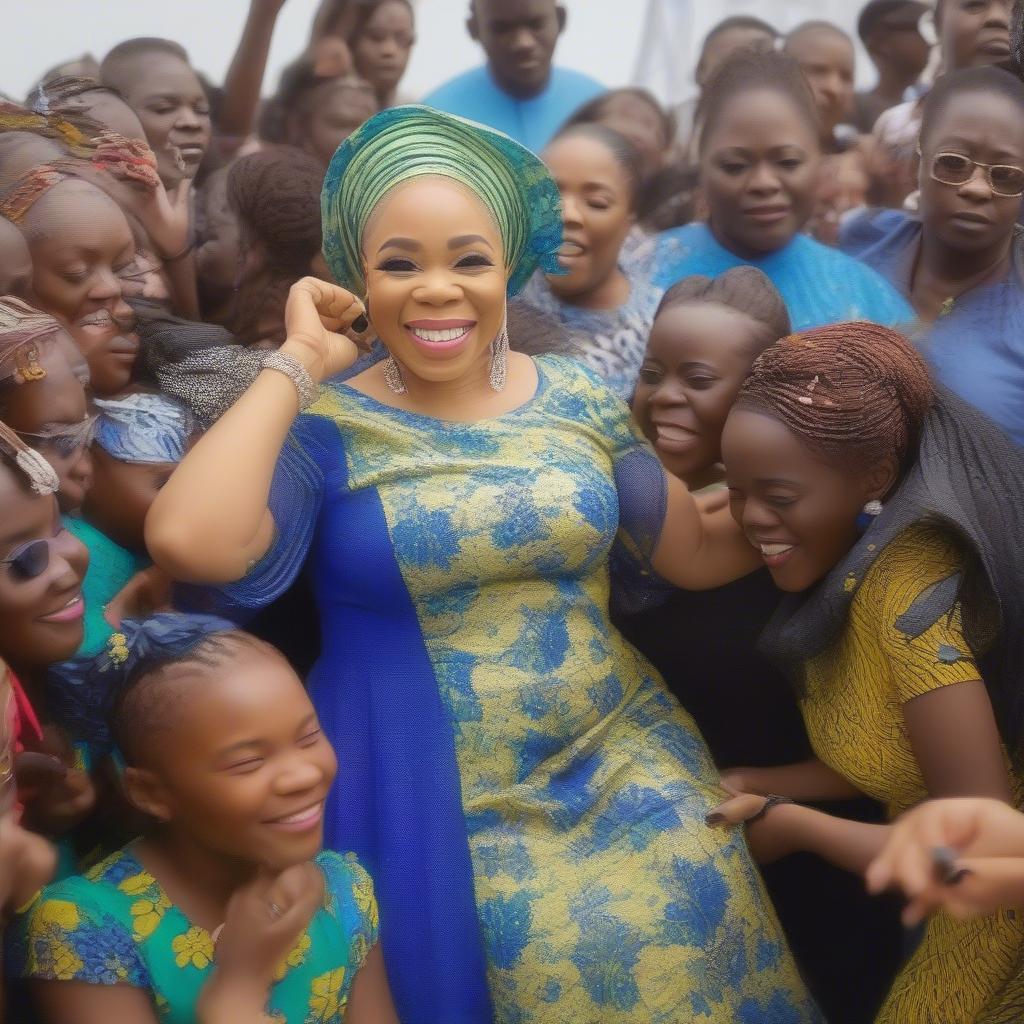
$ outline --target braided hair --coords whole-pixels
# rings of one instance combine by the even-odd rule
[[[291,284],[310,272],[311,262],[322,247],[320,196],[324,172],[316,159],[292,147],[277,147],[243,157],[232,165],[227,178],[228,201],[242,223],[242,248],[257,242],[262,246],[271,283],[264,279],[241,284],[236,306],[239,322],[233,325],[243,344],[261,340],[255,336],[261,316],[270,304],[283,304]]]
[[[904,336],[892,329],[865,321],[830,325],[786,337],[759,355],[736,400],[736,407],[763,413],[783,423],[804,444],[828,458],[858,468],[867,468],[895,454],[902,471],[914,460],[918,438],[937,395],[925,361]]]
[[[701,275],[695,275],[682,279],[666,291],[655,314],[655,320],[664,313],[676,307],[698,304],[714,304],[728,308],[744,315],[759,325],[758,351],[791,333],[791,321],[784,301],[769,278],[760,270],[751,266],[738,266],[714,278]]]

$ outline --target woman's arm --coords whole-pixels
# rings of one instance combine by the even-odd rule
[[[275,527],[267,505],[273,474],[284,441],[300,408],[295,385],[280,372],[264,370],[236,404],[205,434],[183,460],[155,500],[146,521],[146,545],[153,560],[176,580],[221,584],[242,578],[251,563],[261,558],[270,549]],[[364,312],[363,304],[349,292],[314,278],[304,278],[291,288],[285,315],[288,338],[280,350],[298,360],[317,383],[351,365],[359,355],[356,345],[341,332]]]
[[[72,981],[31,981],[30,988],[32,1003],[41,1024],[158,1024],[150,995],[146,990],[124,985],[103,985]]]
[[[808,802],[862,798],[865,794],[845,777],[820,760],[813,758],[807,761],[783,766],[730,769],[722,773],[721,782],[729,792],[740,793],[777,794],[797,801]]]
[[[934,798],[964,796],[989,797],[1009,803],[1012,799],[1010,782],[1000,737],[989,697],[983,682],[976,680],[947,685],[915,698],[902,706],[910,744],[923,774],[929,796]]]
[[[722,586],[754,571],[762,564],[759,554],[747,540],[725,506],[705,514],[700,511],[689,491],[676,477],[666,474],[666,513],[661,535],[652,559],[653,568],[668,581],[684,589],[696,590],[711,589]]]
[[[764,818],[748,827],[747,836],[751,851],[758,862],[769,863],[791,853],[810,852],[841,868],[856,874],[862,874],[883,848],[890,831],[890,826],[863,823],[837,817],[797,804],[784,804],[772,808]]]
[[[371,950],[357,973],[353,983],[345,1019],[346,1024],[399,1024],[399,1020],[393,1004],[388,983],[381,947],[379,941]]]
[[[222,135],[240,138],[250,135],[258,105],[275,24],[285,0],[252,0],[239,43],[225,78],[218,128]]]

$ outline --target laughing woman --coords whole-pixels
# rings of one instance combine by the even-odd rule
[[[857,874],[867,868],[887,840],[887,827],[852,822],[800,805],[775,806],[782,798],[816,800],[863,792],[884,803],[893,817],[929,797],[988,796],[1021,807],[1020,767],[1024,764],[1024,712],[1019,683],[1024,656],[1020,586],[1024,460],[998,429],[955,396],[934,388],[923,360],[902,335],[877,325],[850,322],[786,338],[758,358],[729,416],[721,442],[734,514],[762,556],[777,586],[788,595],[762,637],[762,648],[792,676],[816,759],[783,767],[740,769],[727,778],[732,788],[745,791],[720,811],[729,820],[769,810],[748,828],[754,851],[766,861],[796,851],[812,851]],[[895,981],[876,1020],[881,1024],[913,1022],[1016,1022],[1024,1005],[1024,920],[1012,912],[968,922],[937,916]]]
[[[327,802],[326,843],[356,850],[376,879],[385,954],[400,1016],[407,1024],[587,1020],[624,1024],[700,1016],[711,1021],[816,1020],[743,843],[700,824],[716,798],[715,772],[699,734],[650,666],[621,639],[608,620],[608,555],[617,530],[679,585],[714,586],[748,571],[752,561],[731,523],[700,516],[682,484],[668,478],[608,387],[572,361],[506,352],[505,302],[538,267],[556,271],[561,229],[557,188],[538,158],[499,133],[423,107],[402,107],[377,115],[338,149],[323,189],[325,253],[341,289],[307,278],[292,289],[282,356],[190,451],[153,506],[146,538],[157,560],[178,577],[220,584],[238,608],[271,602],[309,559],[326,643],[309,687],[325,730],[346,753],[345,781]],[[339,385],[315,386],[356,362],[357,347],[338,331],[359,326],[366,306],[390,357]]]
[[[557,339],[558,351],[576,358],[593,370],[626,402],[632,395],[661,293],[651,282],[650,245],[626,259],[623,247],[636,225],[636,206],[643,188],[643,164],[637,149],[618,132],[598,124],[579,124],[561,133],[541,154],[559,188],[562,202],[563,244],[559,254],[560,270],[553,274],[536,273],[524,289],[521,301],[551,319],[559,326],[550,334]],[[509,329],[516,349],[538,355],[537,339],[522,331],[515,306]]]

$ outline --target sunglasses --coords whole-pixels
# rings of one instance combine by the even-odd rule
[[[940,152],[931,157],[930,176],[939,183],[954,186],[963,185],[971,180],[977,167],[984,169],[989,186],[994,194],[1006,198],[1017,198],[1024,195],[1024,169],[1012,165],[988,164],[954,153]],[[919,148],[918,155],[922,156]]]
[[[43,433],[18,432],[20,437],[33,448],[51,448],[59,456],[68,457],[73,455],[82,448],[90,445],[95,438],[98,419],[96,413],[86,416],[80,423],[72,426],[64,427]]]
[[[7,558],[0,561],[0,565],[9,566],[11,574],[17,581],[27,581],[37,578],[45,572],[50,562],[50,543],[65,532],[62,526],[52,539],[38,539],[30,541],[20,546]]]

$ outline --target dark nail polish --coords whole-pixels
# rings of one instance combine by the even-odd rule
[[[352,326],[353,330],[360,334],[365,332],[369,327],[369,323],[367,318],[365,315],[361,315],[353,321]]]
[[[725,819],[723,815],[719,813],[709,813],[705,818],[706,825],[710,826],[714,826],[722,823]]]

